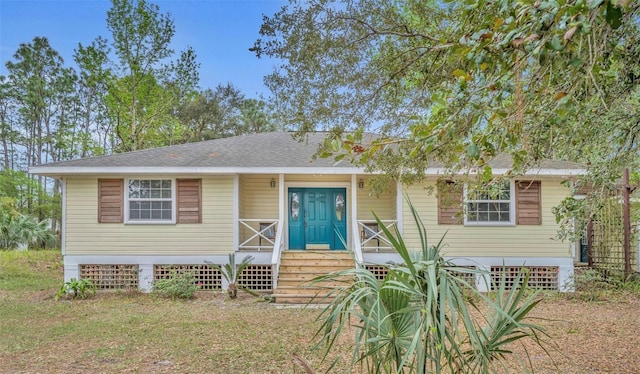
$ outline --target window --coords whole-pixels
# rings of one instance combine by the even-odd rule
[[[127,210],[127,222],[160,223],[174,223],[174,202],[173,181],[170,179],[130,179],[128,182],[128,189],[126,194]]]
[[[514,194],[513,187],[513,183],[506,181],[501,183],[495,184],[480,188],[476,190],[465,188],[466,201],[465,224],[470,225],[514,225],[514,203],[513,198]]]
[[[336,217],[338,221],[342,221],[343,219],[345,202],[344,197],[342,193],[338,193],[335,197],[335,209]]]
[[[290,211],[291,221],[297,221],[299,216],[299,205],[300,205],[298,193],[294,192],[291,195],[290,207]]]

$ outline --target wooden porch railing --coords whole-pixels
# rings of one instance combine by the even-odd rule
[[[359,233],[360,243],[360,247],[363,252],[369,252],[374,251],[376,252],[393,249],[390,241],[386,237],[380,225],[381,223],[386,228],[392,232],[397,224],[397,220],[381,220],[380,224],[374,220],[357,220],[357,233]]]
[[[284,247],[283,233],[284,231],[282,225],[278,225],[275,237],[275,243],[271,261],[272,267],[272,289],[276,291],[280,263],[282,254]]]
[[[247,228],[250,236],[239,244],[239,250],[252,250],[263,251],[261,250],[273,251],[276,246],[277,240],[277,233],[282,228],[277,219],[240,219],[239,222],[241,226]],[[258,245],[252,244],[257,240]]]
[[[364,261],[362,251],[361,238],[358,232],[359,225],[357,221],[352,220],[352,231],[357,234],[352,235],[352,248],[356,262],[356,266],[360,266]]]

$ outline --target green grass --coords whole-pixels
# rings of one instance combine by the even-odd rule
[[[63,278],[63,272],[62,257],[59,250],[43,250],[41,251],[0,251],[0,290],[11,291],[24,291],[47,290],[61,286]]]
[[[26,252],[0,252],[0,372],[105,372],[206,373],[306,373],[293,357],[298,354],[321,373],[329,367],[329,363],[321,363],[322,353],[310,350],[315,342],[312,337],[318,326],[315,320],[321,309],[278,308],[272,304],[258,302],[246,293],[240,293],[238,301],[229,300],[224,292],[200,291],[195,299],[188,301],[163,299],[144,294],[103,292],[86,300],[54,300],[53,296],[63,283],[61,256],[57,251],[30,251]],[[601,304],[556,297],[536,308],[559,346],[566,349],[556,356],[557,368],[543,353],[535,353],[536,372],[581,372],[581,368],[588,367],[594,372],[631,372],[640,365],[640,358],[632,354],[640,344],[638,312],[640,298],[635,296],[618,303]],[[352,338],[351,333],[338,342],[338,351],[349,356]],[[626,366],[621,368],[619,359],[603,359],[611,351],[611,358],[624,353]],[[345,357],[332,372],[343,372]],[[585,356],[583,346],[599,354]],[[329,362],[339,356],[336,352],[329,357]],[[616,316],[616,324],[611,324],[611,316]]]
[[[152,372],[286,373],[302,373],[302,367],[293,361],[294,353],[312,362],[314,367],[322,368],[320,352],[311,352],[311,339],[319,309],[279,309],[242,293],[237,301],[227,299],[226,293],[203,291],[192,301],[174,301],[143,294],[119,293],[99,293],[97,297],[81,300],[54,300],[54,295],[63,282],[60,251],[29,251],[25,252],[0,252],[0,372],[103,372],[107,371]]]

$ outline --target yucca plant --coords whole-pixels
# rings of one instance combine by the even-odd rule
[[[331,351],[340,335],[345,332],[345,327],[355,325],[355,343],[350,366],[361,365],[365,373],[489,373],[510,353],[509,344],[525,338],[531,338],[540,345],[539,335],[545,335],[541,327],[525,322],[527,315],[540,301],[537,292],[530,292],[517,284],[527,284],[528,275],[522,275],[510,291],[506,291],[504,281],[494,297],[483,294],[461,277],[460,273],[481,273],[477,270],[457,267],[442,257],[443,238],[435,245],[428,245],[426,231],[414,207],[409,203],[415,222],[419,229],[421,249],[411,253],[397,228],[393,233],[376,217],[380,227],[402,259],[402,264],[390,265],[386,277],[381,281],[363,267],[318,277],[313,282],[343,282],[343,286],[335,288],[332,293],[334,298],[318,317],[321,325],[316,334],[317,348],[325,349],[325,357]],[[480,312],[481,319],[471,317],[474,309]],[[480,310],[479,304],[487,305],[488,311]],[[474,300],[484,301],[477,304]]]
[[[238,283],[240,276],[245,268],[250,265],[254,258],[253,256],[248,255],[243,258],[240,264],[236,267],[235,260],[235,253],[229,253],[229,262],[223,266],[213,263],[210,261],[204,261],[211,267],[220,271],[222,275],[228,283],[228,287],[227,291],[229,298],[233,299],[237,298],[237,292],[239,288],[255,296],[256,293],[244,287],[239,287]]]

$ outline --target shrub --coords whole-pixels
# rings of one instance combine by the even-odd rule
[[[0,206],[0,249],[6,249],[13,250],[18,248],[23,245],[28,246],[51,246],[55,245],[57,238],[54,232],[49,227],[47,220],[39,221],[34,217],[27,215],[21,214],[16,211],[10,211],[6,206]]]
[[[319,341],[317,347],[323,347],[328,354],[341,334],[354,325],[355,345],[351,357],[352,368],[359,363],[365,372],[386,373],[441,373],[494,372],[511,353],[510,344],[527,337],[540,344],[539,335],[545,335],[541,327],[526,322],[528,314],[540,301],[538,293],[527,290],[528,275],[519,274],[511,289],[507,291],[504,279],[494,295],[483,294],[460,276],[459,271],[481,273],[481,270],[461,269],[442,257],[443,238],[435,245],[428,245],[426,231],[413,206],[409,203],[421,240],[420,251],[409,251],[397,228],[394,234],[376,217],[380,226],[396,251],[402,257],[403,263],[390,266],[385,278],[381,282],[369,271],[362,267],[315,278],[314,282],[335,282],[345,285],[332,291],[333,300],[318,317],[321,325],[316,334]],[[488,311],[480,310],[480,304],[488,306]],[[471,292],[475,298],[466,297]],[[474,310],[480,313],[474,318]]]
[[[96,286],[88,279],[83,279],[79,280],[75,278],[71,278],[71,280],[64,283],[60,290],[56,294],[55,299],[57,300],[61,297],[65,296],[69,296],[73,299],[79,298],[81,299],[85,299],[90,295],[96,295]]]
[[[162,297],[174,299],[191,299],[195,293],[200,287],[195,276],[190,272],[181,272],[173,270],[168,278],[164,279],[156,280],[153,285],[152,292]]]
[[[586,301],[597,301],[614,299],[617,297],[624,297],[625,292],[632,293],[636,293],[640,292],[640,280],[637,272],[626,277],[623,271],[592,268],[585,268],[583,269],[577,269],[569,282],[568,286],[573,287],[576,292],[566,295],[570,298],[576,298]]]
[[[235,260],[235,253],[229,253],[229,263],[225,264],[222,266],[209,261],[205,261],[209,266],[221,272],[222,275],[228,283],[227,293],[231,299],[237,298],[237,291],[240,289],[254,296],[258,296],[258,294],[245,287],[238,286],[238,282],[243,271],[246,267],[250,265],[254,258],[253,256],[248,255],[243,258],[240,264],[236,267]]]

